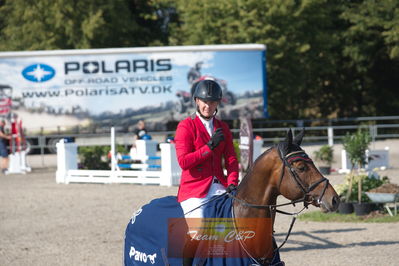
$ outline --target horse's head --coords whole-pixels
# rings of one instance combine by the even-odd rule
[[[280,193],[285,197],[291,200],[295,200],[304,198],[306,203],[310,203],[318,207],[322,207],[330,211],[334,211],[338,208],[339,202],[339,197],[327,179],[321,174],[305,151],[300,147],[304,134],[304,130],[302,130],[294,139],[291,130],[289,130],[286,137],[285,141],[281,143],[277,146],[278,151],[283,164],[282,168],[284,169],[281,174],[278,184]]]

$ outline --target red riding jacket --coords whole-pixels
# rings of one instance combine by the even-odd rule
[[[177,156],[179,165],[182,169],[182,173],[178,195],[178,201],[180,202],[190,198],[202,198],[206,196],[211,185],[214,176],[226,187],[231,184],[238,185],[238,163],[235,152],[232,139],[232,135],[227,124],[215,118],[213,120],[214,131],[219,128],[222,128],[225,138],[213,151],[206,145],[209,141],[210,137],[205,127],[198,116],[194,115],[187,118],[179,123],[176,131],[175,142]],[[227,177],[223,174],[222,157],[224,158],[224,165],[227,171]]]

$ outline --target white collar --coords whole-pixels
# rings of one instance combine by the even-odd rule
[[[213,121],[214,117],[210,118],[212,119],[207,120],[202,117],[201,116],[197,110],[196,114],[204,125],[205,124],[213,125]]]
[[[209,135],[212,136],[213,132],[213,117],[209,120],[207,120],[201,117],[199,113],[197,112],[196,111],[197,115],[203,124]]]

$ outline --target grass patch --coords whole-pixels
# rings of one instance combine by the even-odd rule
[[[387,214],[383,214],[376,212],[374,212],[368,215],[362,216],[356,216],[354,213],[350,214],[328,213],[323,213],[320,211],[315,211],[302,214],[298,217],[299,220],[304,221],[327,222],[339,222],[362,223],[392,223],[399,222],[399,215],[391,216]]]

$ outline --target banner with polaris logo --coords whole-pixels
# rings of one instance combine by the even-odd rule
[[[98,122],[111,119],[115,121],[119,119],[143,118],[149,121],[165,123],[169,120],[180,120],[195,110],[192,98],[193,89],[198,81],[205,79],[214,79],[223,87],[223,98],[218,112],[224,119],[234,119],[244,112],[251,114],[254,118],[267,116],[265,47],[260,45],[216,45],[211,46],[171,47],[150,48],[74,50],[56,51],[16,52],[0,53],[0,84],[9,86],[12,90],[11,95],[1,96],[13,99],[16,112],[23,111],[46,113],[50,115],[65,115],[88,119]]]

